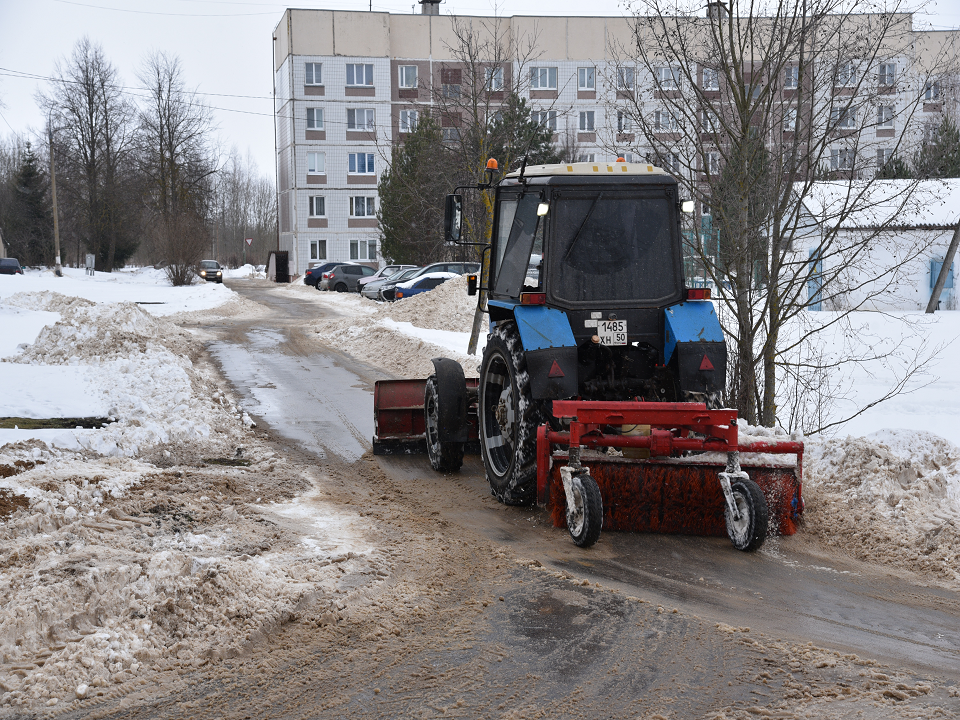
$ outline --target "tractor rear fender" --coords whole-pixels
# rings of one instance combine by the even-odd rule
[[[727,352],[722,330],[713,303],[709,301],[688,301],[665,309],[664,338],[664,364],[669,364],[673,356],[677,355],[678,380],[682,391],[711,393],[725,390]]]
[[[516,305],[514,309],[514,316],[520,336],[530,380],[531,394],[534,399],[562,399],[576,396],[578,391],[578,356],[576,342],[566,313],[558,309],[535,305]]]
[[[438,393],[438,421],[439,441],[444,442],[467,442],[469,438],[469,427],[467,419],[467,404],[466,383],[462,366],[456,361],[445,358],[435,358],[431,360],[434,366]]]

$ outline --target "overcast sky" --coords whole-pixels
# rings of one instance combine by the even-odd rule
[[[118,69],[127,87],[136,88],[136,71],[147,52],[162,50],[180,57],[189,87],[196,88],[215,111],[221,147],[252,156],[262,172],[273,175],[274,139],[272,113],[271,36],[288,3],[246,0],[37,0],[0,0],[0,136],[7,137],[15,133],[31,137],[44,123],[35,99],[38,88],[44,87],[57,59],[69,56],[77,40],[85,35],[103,47],[106,56]],[[497,9],[500,15],[583,15],[583,0],[503,0]],[[960,28],[960,0],[938,0],[931,2],[923,20],[938,29]],[[492,15],[495,3],[483,0],[444,0],[440,11],[445,14]],[[292,5],[301,8],[369,10],[371,1],[331,0],[324,2],[302,0]],[[372,10],[399,13],[420,12],[412,0],[372,0]],[[590,15],[622,15],[626,10],[619,0],[594,0],[589,3]]]

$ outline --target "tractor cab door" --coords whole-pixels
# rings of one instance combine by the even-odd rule
[[[522,291],[542,291],[542,264],[543,244],[546,216],[537,213],[542,203],[540,191],[525,191],[502,192],[498,198],[492,253],[491,284],[493,297],[518,300]]]

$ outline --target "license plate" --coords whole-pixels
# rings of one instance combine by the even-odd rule
[[[627,333],[627,322],[624,320],[599,320],[597,327],[601,345],[621,346],[628,344]]]

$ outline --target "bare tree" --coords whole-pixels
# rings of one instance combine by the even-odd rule
[[[216,207],[215,230],[217,254],[226,264],[237,267],[245,255],[249,262],[264,257],[269,248],[276,245],[276,203],[272,180],[259,174],[255,163],[249,156],[242,158],[235,148],[229,154],[217,177],[216,188]],[[253,241],[247,249],[245,241],[248,237]]]
[[[65,215],[75,217],[80,227],[74,226],[83,245],[97,257],[97,270],[112,271],[117,261],[122,262],[135,251],[138,238],[138,215],[132,202],[135,183],[132,166],[134,108],[124,95],[116,68],[105,59],[102,48],[85,37],[78,41],[69,60],[57,61],[49,93],[39,93],[38,101],[47,114],[56,157],[57,173]]]
[[[689,259],[720,290],[725,328],[734,340],[732,398],[747,421],[772,426],[778,421],[777,399],[796,391],[798,367],[813,363],[802,372],[815,373],[817,351],[801,352],[823,328],[849,321],[851,312],[865,306],[903,280],[905,269],[925,248],[904,248],[888,235],[897,216],[921,205],[915,180],[881,185],[876,170],[915,143],[914,119],[923,102],[924,88],[934,74],[948,71],[956,56],[948,47],[934,57],[916,52],[910,14],[900,13],[902,3],[864,0],[788,0],[710,5],[707,17],[697,16],[702,5],[639,0],[633,4],[633,44],[613,49],[617,87],[632,89],[618,94],[618,111],[628,114],[640,137],[636,150],[677,176],[686,197],[696,200],[706,221],[687,226]],[[814,301],[838,312],[829,322],[809,323],[799,335],[795,327]],[[877,258],[876,248],[885,244],[893,255],[887,263]]]
[[[140,109],[139,149],[140,167],[146,181],[144,204],[150,219],[155,253],[164,259],[170,279],[176,285],[189,283],[193,277],[193,270],[209,246],[208,223],[211,214],[212,186],[217,164],[210,147],[210,134],[213,128],[209,110],[197,96],[185,86],[179,59],[159,52],[147,57],[138,77],[147,90],[147,97]]]

